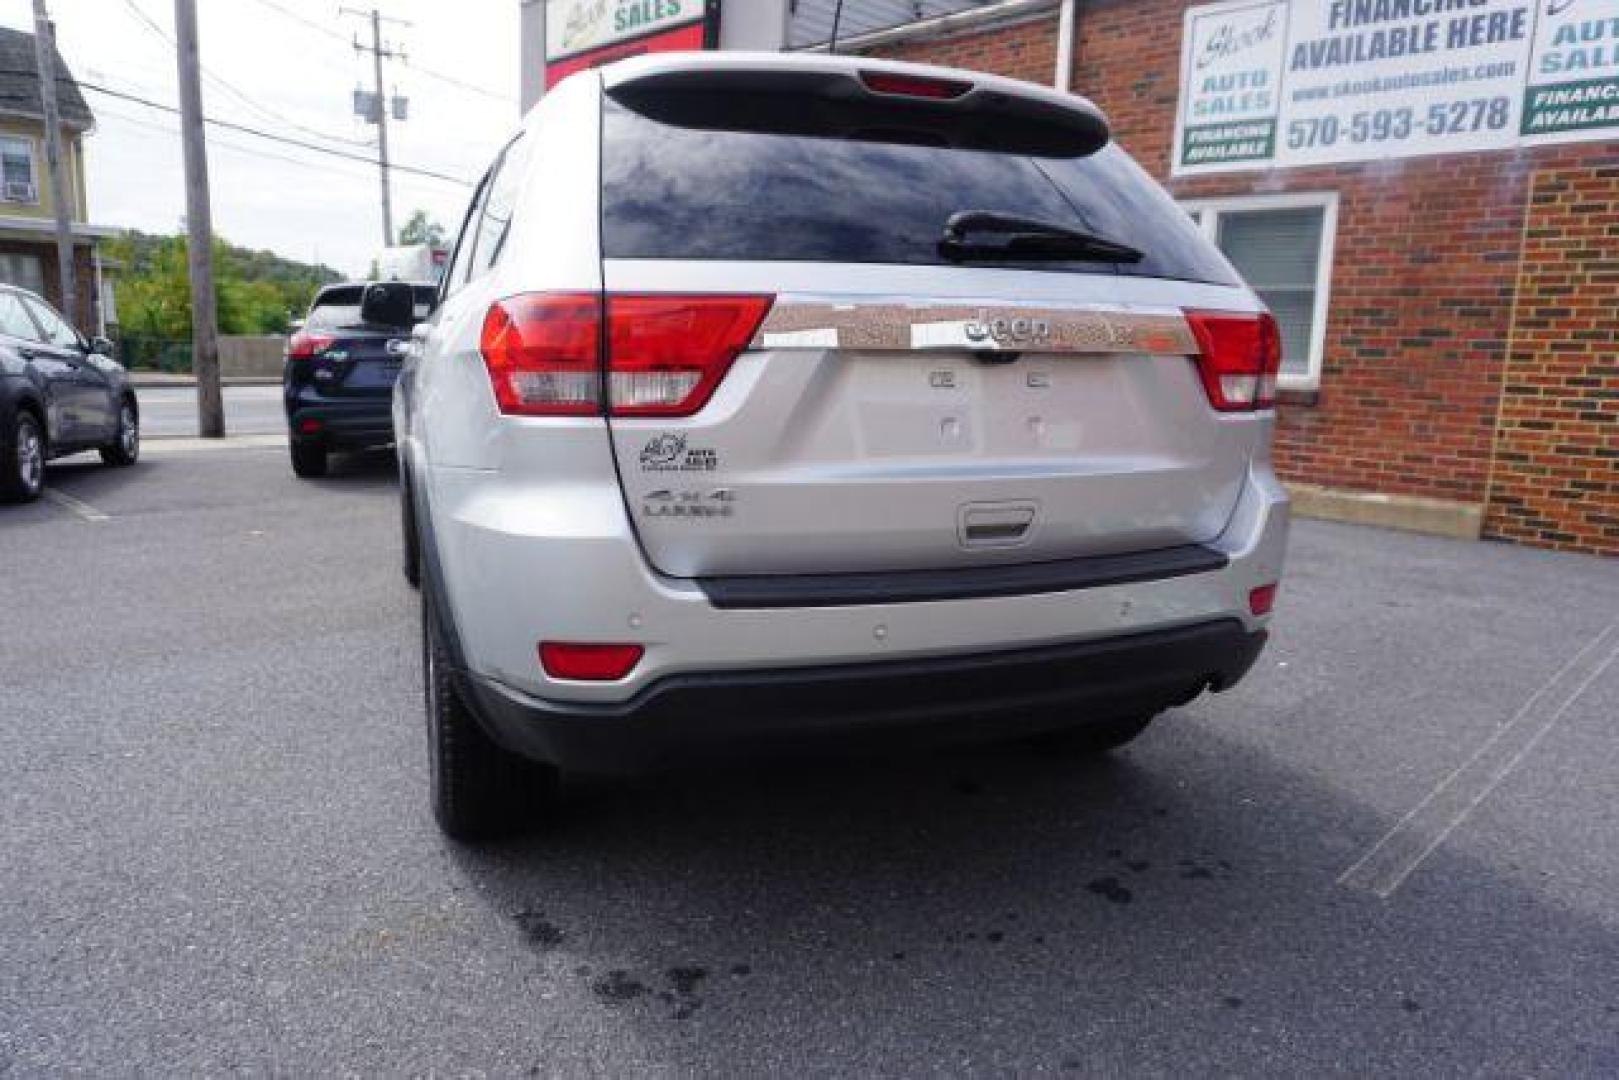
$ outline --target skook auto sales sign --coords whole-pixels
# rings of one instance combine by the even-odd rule
[[[1173,169],[1179,175],[1497,149],[1548,142],[1619,137],[1619,0],[1235,0],[1190,8],[1186,14]]]
[[[648,52],[698,50],[715,45],[719,9],[716,0],[548,0],[546,10],[546,85],[548,89],[573,72]]]

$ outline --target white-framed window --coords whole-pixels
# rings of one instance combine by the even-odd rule
[[[1315,390],[1320,382],[1338,212],[1338,196],[1334,191],[1188,200],[1182,204],[1211,242],[1215,243],[1272,311],[1278,322],[1284,347],[1279,385],[1286,389]]]
[[[45,290],[43,263],[39,255],[17,253],[0,253],[0,283],[19,287],[42,296]]]
[[[35,163],[35,141],[27,136],[2,135],[0,139],[0,201],[37,204],[39,200]]]

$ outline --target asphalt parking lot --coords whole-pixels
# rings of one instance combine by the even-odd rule
[[[1009,748],[729,771],[580,786],[553,831],[476,852],[443,842],[427,814],[415,596],[399,578],[393,462],[386,454],[339,461],[326,481],[294,481],[280,446],[206,447],[155,443],[133,471],[60,462],[48,480],[68,500],[0,510],[6,580],[0,635],[0,1075],[259,1072],[666,1074],[1619,1074],[1619,564],[1603,560],[1302,521],[1297,525],[1272,646],[1247,684],[1174,713],[1125,752],[1095,763]]]

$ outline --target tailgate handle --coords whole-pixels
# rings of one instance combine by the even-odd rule
[[[959,513],[958,534],[962,546],[969,548],[1002,547],[1016,546],[1026,541],[1038,512],[1038,504],[1033,502],[1008,502],[1004,503],[977,503],[964,505]]]

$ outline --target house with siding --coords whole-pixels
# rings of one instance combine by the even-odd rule
[[[33,34],[0,27],[0,282],[30,289],[62,308],[62,294],[55,242],[54,207],[45,151],[46,133]],[[66,173],[74,243],[77,309],[66,315],[85,333],[103,333],[116,316],[106,298],[97,250],[98,241],[113,234],[114,230],[89,224],[85,178],[84,139],[94,126],[93,115],[69,69],[58,54],[56,60],[58,105],[62,124],[62,163]]]

